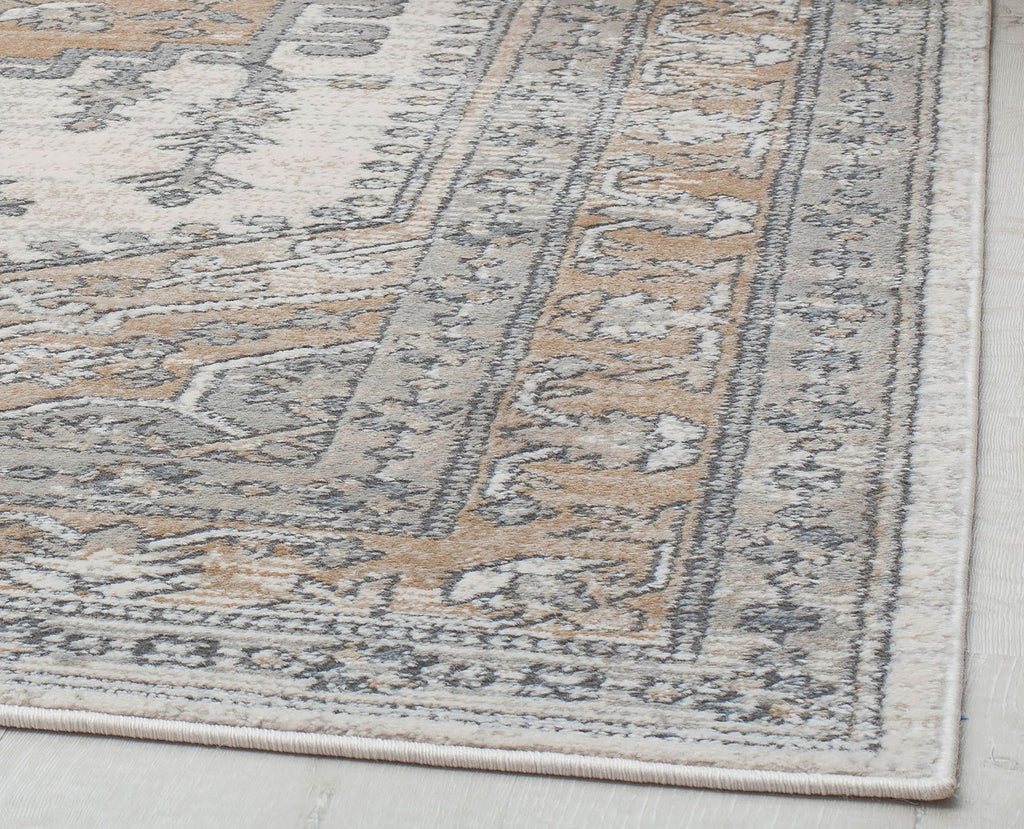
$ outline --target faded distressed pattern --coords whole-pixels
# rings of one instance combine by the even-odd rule
[[[934,0],[112,0],[77,2],[0,1],[0,704],[283,731],[797,774],[934,779],[948,763],[955,576],[969,499],[919,488],[969,470],[973,263],[958,247],[935,259],[935,227],[964,206],[940,193],[945,134],[971,125],[969,115],[940,118],[952,70],[980,85],[980,4]],[[931,360],[942,377],[944,404],[927,397]],[[954,442],[931,467],[928,453],[940,433]],[[918,523],[951,527],[936,543]],[[933,563],[916,571],[924,538]]]

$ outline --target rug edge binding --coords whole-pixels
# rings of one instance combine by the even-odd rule
[[[206,724],[83,711],[0,705],[0,720],[8,726],[25,729],[139,739],[237,749],[270,751],[364,761],[386,761],[440,768],[549,775],[620,782],[784,794],[831,795],[926,800],[942,799],[951,796],[956,782],[951,777],[899,778],[789,772],[660,763],[627,759],[524,750],[494,749],[396,740]]]
[[[985,227],[987,191],[990,70],[994,0],[980,0],[976,21],[969,13],[960,17],[961,37],[969,42],[951,45],[974,55],[978,64],[977,75],[965,78],[949,73],[956,81],[961,95],[968,95],[972,89],[979,90],[974,111],[963,114],[959,128],[976,128],[981,147],[972,152],[961,146],[956,148],[958,156],[945,159],[945,164],[935,173],[949,176],[958,164],[969,171],[978,198],[971,200],[971,193],[962,193],[961,198],[969,207],[970,224],[963,236],[962,248],[967,253],[964,264],[973,277],[969,310],[970,350],[966,356],[969,384],[968,395],[972,405],[966,419],[973,427],[973,436],[968,447],[963,487],[966,494],[965,519],[959,528],[960,542],[954,565],[955,588],[949,620],[955,651],[948,667],[941,730],[941,749],[934,776],[920,789],[933,794],[920,794],[910,799],[938,800],[950,798],[956,793],[961,748],[964,694],[966,683],[970,572],[973,544],[980,433],[980,394],[983,292],[985,265]],[[941,95],[938,105],[941,120],[947,96]],[[943,72],[943,89],[948,76]],[[961,59],[971,62],[969,54]]]

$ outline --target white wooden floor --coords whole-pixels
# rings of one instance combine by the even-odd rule
[[[753,795],[415,767],[12,730],[0,731],[0,829],[105,829],[173,827],[224,829],[394,828],[571,829],[762,827],[853,829],[1024,828],[1024,440],[1024,0],[997,0],[993,55],[988,251],[985,300],[981,445],[962,771],[959,792],[951,802],[932,804]]]

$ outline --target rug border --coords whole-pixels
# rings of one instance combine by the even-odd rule
[[[0,705],[0,721],[16,728],[162,741],[228,748],[335,757],[339,759],[385,761],[453,769],[552,775],[622,782],[783,794],[832,795],[930,800],[951,796],[956,779],[946,776],[931,778],[904,778],[723,768],[654,762],[556,752],[485,748],[233,726],[204,724],[96,712]]]
[[[991,50],[995,0],[981,0],[975,9],[960,9],[954,1],[946,7],[950,20],[943,44],[944,56],[937,105],[938,129],[932,191],[964,181],[974,186],[957,191],[957,198],[942,203],[939,220],[933,207],[928,237],[937,236],[961,213],[965,218],[957,244],[961,258],[947,254],[934,270],[946,276],[961,267],[960,273],[972,277],[965,290],[971,299],[966,309],[968,350],[963,359],[968,386],[963,396],[969,404],[962,421],[972,427],[963,458],[965,465],[960,485],[965,499],[963,521],[948,532],[959,541],[950,565],[953,589],[947,622],[952,650],[944,678],[944,695],[940,706],[939,749],[933,778],[906,780],[914,793],[905,797],[916,800],[942,800],[953,796],[957,788],[967,653],[970,569],[973,541],[978,469],[983,290],[985,263],[985,223],[986,219]],[[947,108],[966,101],[975,103],[974,108],[961,110],[958,117],[948,118]],[[981,146],[947,138],[953,132],[976,135]],[[950,51],[955,49],[958,60],[945,61]],[[893,797],[882,792],[874,796]],[[929,282],[933,270],[929,264]]]
[[[982,0],[976,14],[957,14],[956,33],[948,32],[943,49],[958,49],[965,58],[980,57],[976,71],[968,76],[943,72],[938,107],[940,120],[950,100],[970,99],[973,88],[984,92],[971,111],[962,111],[954,128],[977,135],[982,145],[959,146],[936,161],[935,176],[952,177],[958,169],[981,189],[980,198],[961,192],[962,210],[968,218],[960,243],[965,271],[973,274],[972,303],[968,311],[970,331],[968,395],[973,404],[965,419],[974,425],[963,483],[969,497],[955,561],[955,588],[949,617],[954,651],[946,674],[940,749],[935,776],[910,778],[728,768],[664,763],[547,751],[499,749],[211,724],[73,710],[0,705],[0,727],[139,739],[210,746],[334,757],[341,759],[387,761],[453,769],[554,775],[589,779],[778,794],[850,796],[916,800],[941,800],[952,796],[956,788],[968,616],[968,583],[976,480],[981,342],[981,307],[984,255],[985,186],[987,157],[989,65],[993,0]]]

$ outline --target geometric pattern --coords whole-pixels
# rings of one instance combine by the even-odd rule
[[[257,727],[292,749],[395,758],[398,744],[452,746],[446,763],[566,771],[557,758],[598,758],[574,773],[700,784],[700,767],[724,770],[713,785],[936,797],[948,790],[958,571],[970,501],[958,483],[970,467],[974,266],[968,241],[936,244],[936,230],[965,215],[958,232],[969,241],[976,190],[946,186],[956,169],[980,169],[976,152],[950,149],[981,120],[968,97],[981,83],[982,3],[794,0],[155,0],[76,3],[0,0],[0,590],[0,695],[5,721],[56,727],[45,711],[95,712],[101,731],[127,733],[125,715],[229,730],[174,738],[240,742],[229,729]]]

